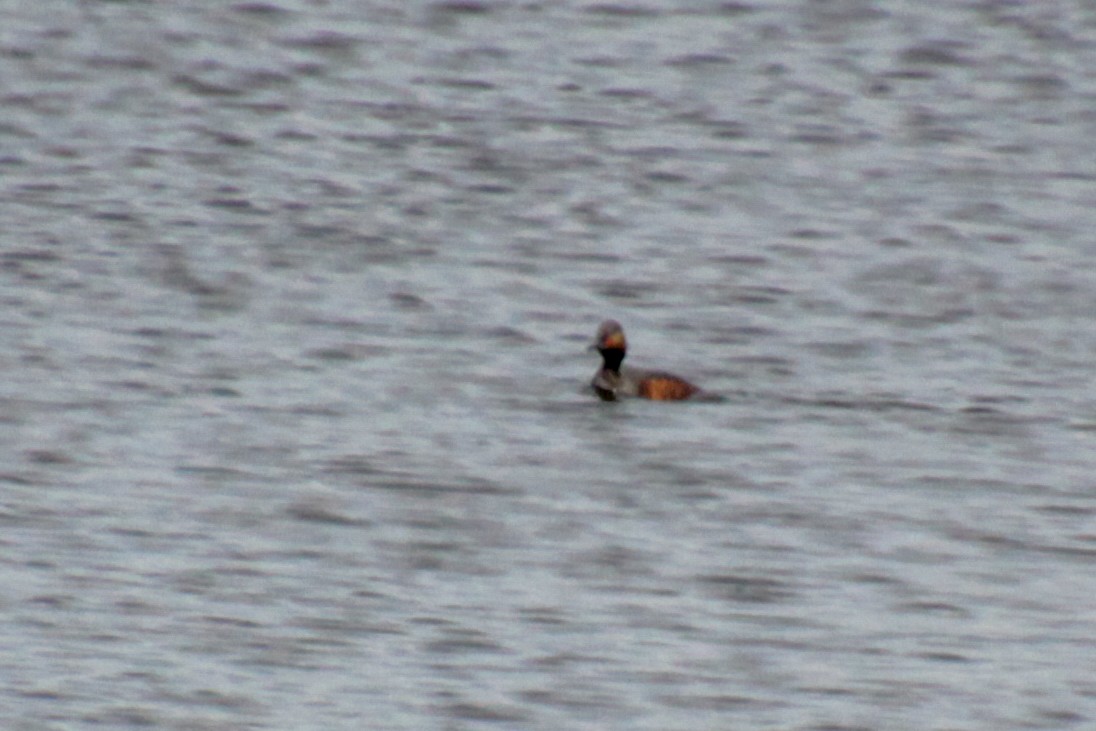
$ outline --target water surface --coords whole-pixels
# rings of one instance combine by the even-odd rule
[[[38,3],[7,7],[0,29],[0,359],[0,641],[0,716],[4,728],[645,729],[1085,729],[1096,720],[1094,357],[1096,16],[1082,4],[693,3],[277,2],[206,6]],[[728,397],[717,404],[599,403],[585,387],[598,363],[584,348],[606,316],[625,323],[636,363],[673,369]]]

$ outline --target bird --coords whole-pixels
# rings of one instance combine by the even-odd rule
[[[592,388],[602,400],[613,401],[622,396],[632,396],[654,400],[685,400],[701,394],[701,389],[681,377],[662,371],[623,367],[622,362],[626,353],[626,341],[623,329],[619,322],[610,319],[602,322],[597,331],[595,342],[590,346],[599,352],[604,362],[591,381]]]

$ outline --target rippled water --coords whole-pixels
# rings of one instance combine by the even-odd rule
[[[0,724],[5,728],[553,729],[1061,729],[1096,725],[1096,401],[1092,390],[1096,335],[1096,14],[1086,3],[675,2],[273,2],[224,4],[8,3],[0,27],[0,500]],[[635,362],[673,369],[728,397],[714,404],[600,403],[586,388],[597,362],[584,348],[605,316],[625,322]]]

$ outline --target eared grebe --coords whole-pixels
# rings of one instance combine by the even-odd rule
[[[604,363],[591,382],[592,387],[601,399],[610,401],[622,396],[633,396],[655,400],[685,400],[701,393],[700,389],[682,378],[665,372],[622,367],[622,362],[626,353],[626,342],[622,326],[615,320],[607,320],[599,326],[594,346],[603,357]]]

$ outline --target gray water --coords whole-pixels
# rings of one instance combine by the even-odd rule
[[[333,2],[141,3],[4,2],[0,22],[0,721],[3,729],[994,729],[1096,727],[1096,325],[1096,9],[1088,2],[488,2]],[[727,397],[722,403],[598,402],[586,388],[598,359],[584,349],[604,317],[625,323],[635,364],[670,368]]]

